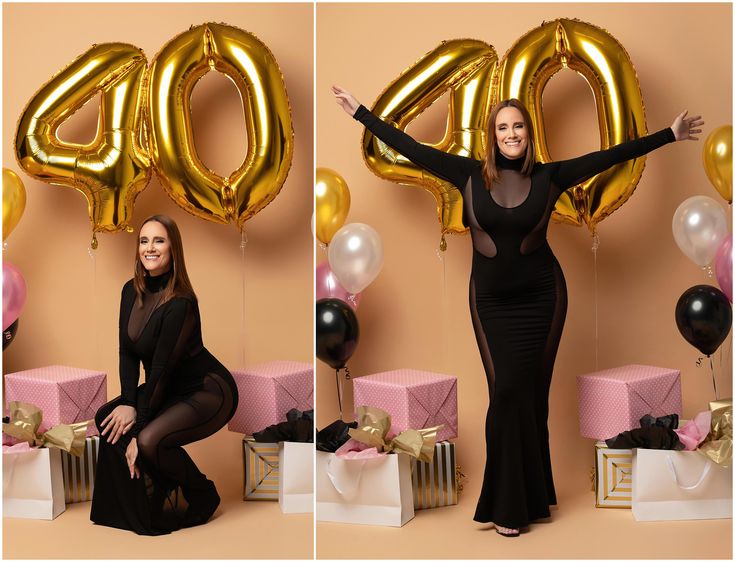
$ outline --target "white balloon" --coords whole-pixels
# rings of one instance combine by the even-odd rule
[[[725,211],[718,202],[708,196],[695,196],[685,200],[677,209],[673,217],[672,228],[675,241],[684,254],[701,267],[711,264],[721,243],[728,234],[727,219]]]
[[[377,276],[382,268],[383,260],[383,248],[380,236],[373,228],[366,224],[360,223],[351,223],[344,226],[336,232],[328,247],[328,257],[330,268],[343,287],[350,293],[357,294],[364,290]]]

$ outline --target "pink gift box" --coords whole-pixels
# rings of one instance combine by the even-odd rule
[[[19,401],[29,403],[39,408],[43,415],[40,431],[44,431],[61,423],[73,423],[92,420],[87,429],[87,437],[97,435],[98,432],[93,420],[98,409],[107,402],[107,394],[106,373],[59,365],[54,365],[5,375],[5,392],[4,397],[6,406],[10,401]]]
[[[250,435],[254,432],[260,431],[271,425],[286,421],[286,413],[293,408],[303,411],[313,409],[313,365],[309,363],[290,361],[273,361],[252,366],[232,373],[237,385],[239,396],[238,409],[228,425],[228,430]]]
[[[443,424],[436,437],[437,442],[456,437],[458,433],[457,410],[457,377],[410,369],[400,369],[360,377],[353,379],[353,393],[355,409],[360,406],[371,406],[386,410],[391,416],[391,436],[407,429],[421,429]]]
[[[639,419],[647,414],[657,417],[675,413],[681,416],[682,411],[680,370],[641,365],[629,365],[584,375],[577,376],[577,388],[579,411],[580,431],[583,436],[599,440],[613,437],[624,431],[640,427]]]

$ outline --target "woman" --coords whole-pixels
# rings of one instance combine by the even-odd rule
[[[145,220],[140,230],[135,256],[134,277],[123,286],[119,322],[121,396],[101,407],[94,418],[100,433],[100,447],[90,520],[99,524],[132,530],[139,534],[154,535],[205,523],[214,513],[220,500],[214,484],[202,474],[182,446],[212,435],[228,422],[236,410],[238,399],[237,389],[231,374],[203,346],[197,301],[186,271],[181,237],[176,223],[166,215],[154,215]],[[189,507],[182,517],[164,513],[164,504],[170,492],[180,487]],[[140,361],[146,372],[146,382],[138,387]]]
[[[463,193],[463,218],[471,233],[473,254],[469,291],[470,313],[490,392],[490,405],[485,424],[487,458],[482,489],[474,519],[484,523],[492,522],[500,535],[514,537],[531,521],[550,516],[549,506],[556,504],[549,449],[548,400],[551,377],[567,309],[567,291],[562,271],[546,240],[547,226],[556,201],[563,191],[620,162],[639,157],[669,142],[695,138],[703,122],[699,116],[687,119],[684,111],[668,129],[575,159],[544,164],[535,161],[532,122],[526,108],[516,99],[502,101],[492,109],[488,127],[488,152],[484,162],[449,154],[418,143],[405,133],[376,117],[343,88],[331,87],[337,101],[347,113],[363,123],[375,136],[421,167],[455,185]]]

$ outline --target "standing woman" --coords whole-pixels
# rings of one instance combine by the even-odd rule
[[[203,524],[213,515],[220,501],[214,483],[202,474],[182,446],[212,435],[226,424],[235,412],[239,400],[236,385],[228,370],[203,346],[198,304],[186,271],[181,236],[176,223],[166,215],[154,215],[145,220],[140,230],[135,256],[134,277],[123,286],[119,322],[119,339],[121,396],[101,407],[94,418],[100,433],[100,449],[90,518],[95,523],[134,531],[144,535],[164,534],[178,528]],[[182,517],[164,517],[164,504],[170,491],[180,487],[189,507]],[[146,373],[145,383],[138,386],[140,361]]]
[[[422,144],[374,115],[343,88],[331,87],[339,105],[385,143],[422,168],[456,186],[463,195],[463,222],[469,226],[473,248],[472,271],[468,288],[471,319],[489,386],[490,404],[486,420],[486,462],[483,484],[474,519],[484,523],[494,522],[497,533],[514,538],[531,521],[550,516],[549,506],[556,504],[549,449],[548,401],[551,376],[567,310],[567,291],[562,271],[546,239],[546,230],[557,199],[567,189],[623,161],[637,158],[670,142],[696,138],[703,123],[699,116],[686,119],[686,111],[677,116],[670,128],[619,145],[570,160],[542,164],[535,161],[532,122],[526,108],[516,99],[502,101],[493,108],[488,121],[488,150],[484,161],[448,154]]]

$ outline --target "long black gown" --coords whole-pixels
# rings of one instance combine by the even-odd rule
[[[142,307],[138,306],[132,279],[122,289],[119,327],[121,396],[101,407],[95,418],[97,427],[114,408],[122,404],[136,407],[136,422],[133,428],[113,446],[101,435],[90,519],[95,523],[134,531],[144,535],[164,534],[197,519],[197,513],[172,515],[170,509],[163,513],[164,500],[173,489],[180,488],[191,509],[211,500],[216,491],[213,483],[202,474],[182,446],[207,437],[222,428],[234,414],[238,403],[237,387],[229,371],[202,345],[201,324],[197,301],[192,297],[175,297],[160,305],[164,287],[170,278],[170,272],[156,277],[146,276]],[[142,475],[140,479],[131,479],[124,453],[133,436],[138,438],[138,462]],[[146,382],[138,387],[140,361],[146,372]]]
[[[414,163],[457,187],[463,195],[463,220],[470,230],[473,248],[472,268],[469,286],[469,305],[474,331],[488,382],[490,401],[485,427],[487,456],[482,489],[474,519],[511,528],[522,528],[533,520],[550,516],[549,506],[556,503],[549,448],[548,415],[548,397],[553,368],[567,310],[567,290],[562,270],[546,239],[547,228],[555,203],[563,191],[618,163],[641,156],[676,139],[671,128],[600,151],[569,160],[534,165],[529,177],[520,173],[523,158],[511,161],[498,152],[499,181],[488,191],[483,177],[481,161],[442,152],[422,144],[360,106],[354,116],[378,138]]]

